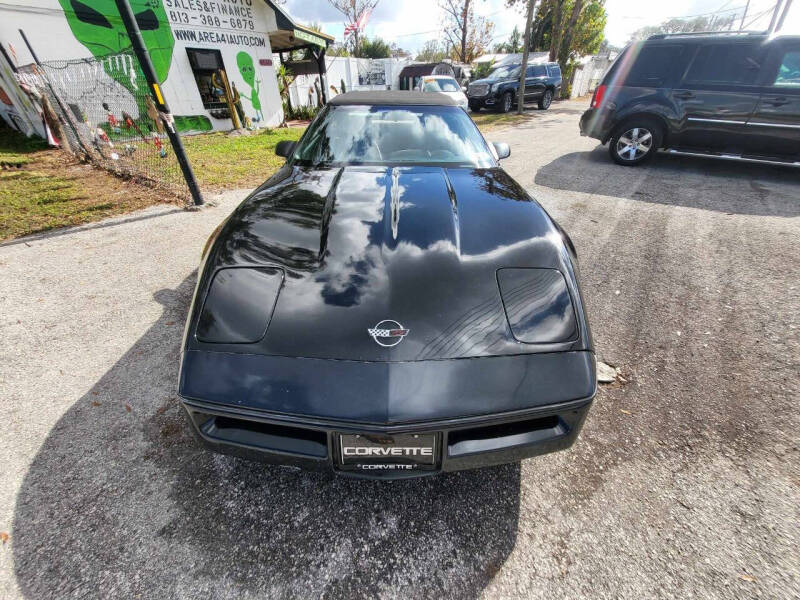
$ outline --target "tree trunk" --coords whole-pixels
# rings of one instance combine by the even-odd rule
[[[551,32],[551,43],[549,55],[549,60],[552,62],[556,60],[559,53],[564,33],[563,26],[564,0],[558,0],[554,3],[553,12],[554,10],[553,20],[553,24]]]
[[[461,33],[461,39],[460,60],[462,63],[466,63],[466,52],[467,38],[469,19],[469,12],[470,0],[465,0],[462,14]]]
[[[517,110],[518,114],[522,114],[524,109],[524,99],[526,78],[527,64],[529,55],[531,30],[536,0],[528,0],[528,6],[527,10],[526,23],[522,62],[520,76],[520,81],[518,89],[518,105]]]
[[[585,0],[575,0],[573,6],[568,24],[566,28],[564,28],[564,33],[561,41],[561,45],[565,51],[566,60],[563,61],[565,65],[569,57],[573,37],[576,25],[585,4]],[[561,54],[561,47],[556,55]]]

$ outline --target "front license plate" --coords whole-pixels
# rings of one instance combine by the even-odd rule
[[[419,434],[339,434],[339,456],[340,468],[347,470],[378,471],[383,470],[388,471],[429,470],[437,467],[437,434],[433,433]]]

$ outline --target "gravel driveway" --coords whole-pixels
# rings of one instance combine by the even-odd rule
[[[621,368],[625,381],[601,389],[579,441],[572,450],[504,467],[395,483],[365,482],[283,470],[200,452],[189,437],[175,397],[178,346],[203,241],[243,194],[229,193],[213,208],[194,213],[163,209],[0,247],[0,464],[0,531],[11,535],[0,547],[0,598],[375,598],[800,598],[800,453],[796,402],[800,394],[800,171],[659,155],[648,168],[630,169],[614,165],[596,142],[577,135],[582,102],[559,103],[517,128],[492,132],[491,139],[510,142],[513,154],[504,165],[572,235],[580,257],[583,283],[599,357]]]

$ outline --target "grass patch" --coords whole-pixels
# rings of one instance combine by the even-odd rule
[[[128,212],[164,201],[173,202],[174,197],[117,177],[107,172],[79,162],[65,152],[48,148],[43,139],[29,138],[8,128],[0,127],[0,241],[61,227],[77,225]]]
[[[284,163],[285,159],[274,154],[276,144],[284,140],[297,141],[303,133],[304,128],[277,128],[270,130],[264,130],[250,135],[232,136],[225,133],[220,133],[186,136],[183,140],[188,156],[201,187],[205,191],[236,188],[254,187],[261,184],[268,178]]]
[[[9,128],[0,120],[0,168],[20,168],[32,162],[33,158],[29,155],[47,149],[47,145],[45,141],[35,137],[29,138],[14,130]]]
[[[514,111],[507,113],[491,112],[483,111],[469,113],[473,120],[483,132],[501,127],[514,125],[526,121],[533,116],[528,112],[524,112],[521,116]]]
[[[52,172],[31,170],[9,171],[0,171],[0,240],[8,239],[61,227],[82,224],[142,208],[158,201],[151,190],[132,184],[121,181],[111,175],[88,166],[76,166],[80,173],[62,175]],[[62,172],[69,173],[70,169],[61,168]]]
[[[69,203],[80,195],[74,183],[64,178],[31,171],[7,172],[0,172],[0,238],[7,238],[60,226],[69,222],[69,218],[74,212]]]

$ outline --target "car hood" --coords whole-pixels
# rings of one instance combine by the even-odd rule
[[[510,82],[516,81],[516,79],[510,78],[506,78],[492,79],[484,78],[470,82],[470,85],[477,84],[485,84],[489,85],[494,84]]]
[[[405,361],[589,349],[590,341],[570,254],[559,229],[542,208],[500,168],[381,167],[307,168],[287,166],[245,200],[228,219],[210,250],[201,275],[189,331],[193,331],[202,299],[216,270],[230,266],[267,265],[283,268],[284,280],[265,338],[254,344],[205,344],[188,334],[187,348],[283,356],[374,361]],[[516,343],[508,327],[495,275],[500,267],[537,267],[558,269],[564,275],[574,302],[580,330],[579,340],[554,347]],[[394,321],[410,331],[396,347],[379,346],[367,331],[386,319]]]

